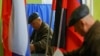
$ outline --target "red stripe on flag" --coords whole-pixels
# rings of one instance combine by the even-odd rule
[[[68,10],[67,15],[67,19],[69,19],[71,15],[71,14],[75,9],[76,8],[81,4],[77,1],[79,0],[68,0],[68,3],[67,10],[68,8],[67,12]]]
[[[62,3],[62,8],[67,8],[67,0],[63,0]]]
[[[74,27],[72,27],[67,30],[67,34],[66,38],[67,36],[66,46],[67,50],[66,48],[67,51],[71,51],[78,48],[82,45],[83,41],[83,37],[78,34],[78,33],[74,31]],[[68,1],[67,8],[67,22],[68,24],[68,20],[69,20],[72,13],[79,5],[80,7],[80,4],[78,0],[66,0]]]
[[[2,0],[2,15],[3,27],[3,36],[2,34],[3,38],[3,42],[4,52],[4,56],[9,56],[7,55],[12,56],[12,53],[9,49],[8,38],[9,40],[9,24],[11,13],[11,9],[12,5],[11,7],[12,3],[11,0]]]
[[[71,51],[77,49],[82,45],[83,41],[83,37],[79,35],[79,34],[74,31],[74,27],[72,27],[67,30],[67,35],[66,48],[67,51]]]
[[[56,0],[53,0],[52,3],[52,10],[56,10]]]

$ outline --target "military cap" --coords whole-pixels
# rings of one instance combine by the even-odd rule
[[[39,16],[37,12],[35,12],[31,14],[28,19],[28,24],[29,24],[34,20],[38,18]]]
[[[89,14],[89,8],[85,5],[81,5],[75,9],[72,13],[70,18],[68,27],[72,26],[73,25],[77,22],[84,17]]]

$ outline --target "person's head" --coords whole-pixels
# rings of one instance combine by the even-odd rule
[[[28,20],[28,24],[31,24],[34,29],[37,30],[39,29],[42,23],[42,21],[40,17],[36,11],[35,13],[33,13],[29,16]]]
[[[85,5],[80,5],[79,7],[74,10],[69,21],[69,23],[68,27],[73,26],[74,26],[75,30],[76,31],[83,36],[84,36],[95,22],[93,19],[94,18],[90,15],[89,11],[89,8]]]

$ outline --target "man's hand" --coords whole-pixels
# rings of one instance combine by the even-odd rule
[[[35,51],[35,47],[34,44],[30,44],[30,48],[31,52],[34,52]]]

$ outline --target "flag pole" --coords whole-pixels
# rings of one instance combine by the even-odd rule
[[[61,9],[60,13],[61,11],[60,15],[61,13],[60,18],[59,28],[58,31],[59,29],[58,35],[57,48],[54,54],[52,55],[55,56],[63,56],[62,52],[59,50],[60,46],[61,35],[62,27],[63,19],[64,15],[63,17],[64,12],[64,8],[65,4],[64,6],[63,4],[65,0],[61,0],[62,1],[61,4],[62,2],[61,6],[62,4]]]
[[[58,38],[57,47],[59,48],[60,47],[60,43],[61,35],[62,24],[63,18],[64,8],[61,9],[61,13],[60,24],[59,29]]]
[[[63,18],[64,8],[62,8],[61,11],[60,23],[59,27],[58,40],[57,45],[57,49],[53,55],[54,56],[59,56],[57,55],[62,56],[64,55],[62,53],[59,49],[60,45],[61,35],[62,24]]]

